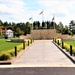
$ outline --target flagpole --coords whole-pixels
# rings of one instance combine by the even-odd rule
[[[55,28],[55,13],[54,15],[54,30]]]
[[[54,28],[55,30],[55,15],[54,13],[52,20]]]
[[[33,29],[33,14],[32,16],[32,31]]]
[[[39,15],[42,15],[42,23],[44,20],[44,16],[43,9]]]
[[[42,22],[44,22],[44,12],[43,10],[42,17]]]
[[[30,19],[29,17],[29,20],[31,20],[32,26],[32,31],[33,29],[33,14]]]

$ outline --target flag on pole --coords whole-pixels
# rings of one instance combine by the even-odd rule
[[[28,19],[31,20],[32,20],[32,16],[31,18]]]
[[[54,16],[52,19],[53,22],[54,18]]]
[[[39,14],[39,15],[43,14],[43,12],[42,10]]]

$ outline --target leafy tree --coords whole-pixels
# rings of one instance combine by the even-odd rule
[[[40,22],[38,21],[34,21],[33,24],[33,29],[39,29],[40,27]]]
[[[0,19],[0,37],[2,35],[2,31],[3,23]]]
[[[38,29],[40,29],[40,23],[41,22],[37,21]]]
[[[31,33],[32,25],[28,22],[26,23],[27,31],[26,29],[28,35],[29,34]]]
[[[68,26],[65,26],[63,29],[62,35],[63,34],[68,34],[69,32]]]
[[[42,28],[45,29],[46,27],[45,22],[42,22]]]
[[[4,28],[7,29],[8,23],[7,21],[3,23]]]
[[[58,27],[57,25],[57,29],[59,33],[63,33],[63,29],[64,27],[62,23],[63,22],[59,22]]]
[[[45,22],[47,23],[47,29],[50,29],[50,21]]]
[[[18,27],[17,26],[16,32],[16,36],[19,36],[24,34],[24,32]]]
[[[71,21],[70,21],[69,25],[69,29],[72,33],[73,36],[75,33],[75,21],[73,20]]]
[[[33,29],[37,29],[34,27],[36,26],[36,22],[34,20],[33,25]]]

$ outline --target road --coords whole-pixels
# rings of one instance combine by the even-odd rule
[[[0,75],[75,75],[75,67],[19,67],[17,68],[0,68]]]

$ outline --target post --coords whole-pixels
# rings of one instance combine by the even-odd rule
[[[59,44],[59,39],[58,41],[58,46]]]
[[[15,45],[15,58],[17,55],[17,47]]]
[[[29,39],[28,41],[28,47],[29,45]]]
[[[64,48],[64,42],[62,40],[62,48]]]
[[[25,49],[25,42],[23,42],[23,49]]]
[[[53,37],[53,41],[54,43],[54,39]]]
[[[32,43],[32,38],[31,40],[31,45]]]
[[[34,43],[34,38],[33,41]]]
[[[55,38],[55,42],[56,44],[56,40]]]
[[[70,45],[70,54],[72,57],[72,45]]]

